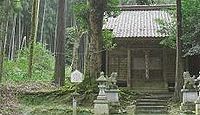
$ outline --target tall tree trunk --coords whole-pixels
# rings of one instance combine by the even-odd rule
[[[0,40],[0,83],[1,83],[3,76],[3,67],[4,53],[3,47],[4,45],[4,40]]]
[[[17,15],[18,14],[14,13],[13,24],[12,30],[12,34],[10,44],[10,53],[9,51],[10,55],[10,60],[13,60],[14,59],[15,45],[15,35],[16,23]]]
[[[3,73],[3,60],[4,56],[3,53],[4,51],[3,50],[4,44],[3,33],[0,33],[0,82],[1,84]],[[3,24],[1,24],[0,27],[1,31],[3,28]]]
[[[180,100],[181,94],[181,90],[183,82],[182,74],[183,72],[182,54],[182,46],[181,42],[182,30],[182,20],[181,5],[181,0],[176,0],[177,8],[177,30],[176,45],[176,69],[175,84],[175,92],[174,94],[175,98]]]
[[[82,65],[79,63],[79,61],[81,57],[79,56],[80,52],[79,53],[80,47],[80,42],[82,38],[83,40],[83,38],[86,33],[87,32],[78,31],[77,29],[76,33],[77,33],[76,39],[77,38],[74,43],[73,50],[73,56],[71,57],[73,57],[71,66],[72,68],[72,70],[76,70],[76,69],[82,72],[83,72],[83,71],[80,66]],[[80,50],[85,50],[83,49],[82,49]]]
[[[58,23],[57,28],[56,44],[55,61],[55,73],[54,71],[55,84],[59,86],[63,86],[65,81],[65,53],[64,55],[65,49],[64,50],[65,46],[64,45],[65,41],[65,0],[58,0],[58,10],[57,25]]]
[[[8,30],[9,20],[7,20],[6,25],[5,35],[4,40],[4,47],[3,45],[4,54],[5,56],[6,46],[7,41],[8,37],[7,39],[8,35]]]
[[[67,14],[66,19],[66,27],[71,27],[71,14],[70,7],[71,3],[70,5],[70,0],[67,0],[66,3],[66,16]]]
[[[30,49],[29,62],[28,75],[30,79],[32,76],[33,60],[33,55],[34,57],[33,51],[34,53],[34,46],[36,39],[37,34],[38,20],[39,8],[40,0],[35,0],[33,1],[32,12],[31,24],[31,28],[30,43]]]
[[[0,83],[1,83],[3,76],[3,67],[4,61],[5,47],[5,43],[7,42],[5,42],[7,38],[8,24],[9,20],[8,22],[7,20],[5,24],[1,24],[1,25],[0,29],[3,30],[5,30],[5,32],[0,34]]]
[[[53,54],[57,53],[56,52],[56,46],[57,38],[57,34],[58,22],[57,22],[55,28],[54,35],[55,33],[54,37],[55,36],[54,42],[53,46],[54,44],[54,49]],[[58,15],[56,17],[56,21],[59,21],[58,20]],[[58,14],[58,10],[57,9],[57,14]]]
[[[90,57],[90,76],[92,80],[95,80],[100,72],[101,70],[101,61],[102,55],[101,57],[102,45],[102,32],[103,20],[103,16],[106,4],[106,0],[89,0],[89,4],[91,9],[89,18],[90,24]]]
[[[43,0],[44,4],[43,2],[43,8],[42,21],[41,29],[40,36],[40,41],[43,45],[44,44],[43,39],[44,35],[43,37],[44,27],[44,25],[46,13],[46,0]]]
[[[22,35],[21,30],[21,14],[19,12],[18,17],[18,43],[19,41],[18,46],[18,51],[21,47],[21,33]]]
[[[19,12],[18,17],[18,51],[19,51],[20,51],[21,47],[21,39],[22,41],[21,34],[22,34],[21,29],[21,14]],[[18,58],[19,58],[20,53],[18,52]]]
[[[18,50],[22,50],[23,46],[22,44],[23,40],[24,35],[23,37],[24,31],[24,26],[23,28],[24,24],[22,22],[21,25],[21,35],[20,36],[21,40],[20,45],[20,49]]]
[[[89,38],[88,31],[85,36],[85,41],[84,48],[85,46],[84,59],[84,70],[83,74],[86,75],[88,67],[87,68],[88,65],[89,60],[88,62],[89,59],[87,58],[90,56],[88,56],[89,42]]]

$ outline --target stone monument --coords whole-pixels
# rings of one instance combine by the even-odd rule
[[[108,84],[107,82],[108,86],[106,90],[106,95],[108,100],[110,104],[110,113],[119,113],[121,109],[120,107],[119,98],[119,93],[120,89],[119,91],[117,84],[116,86],[117,80],[117,76],[118,76],[116,72],[113,72],[109,78],[107,78]]]
[[[108,85],[109,83],[107,90],[106,91],[106,95],[109,102],[114,103],[119,103],[119,93],[118,95],[119,91],[117,84],[116,86],[117,80],[116,81],[117,75],[117,74],[118,73],[114,72],[110,75],[112,76],[108,78]]]
[[[94,101],[94,115],[109,115],[109,103],[107,99],[105,91],[106,87],[106,84],[107,80],[104,75],[104,72],[101,72],[100,76],[96,81],[100,84],[98,85],[99,91],[99,93],[97,97],[97,100]]]
[[[182,102],[180,107],[181,111],[188,113],[189,113],[195,110],[195,102],[198,96],[197,92],[195,88],[196,88],[195,83],[195,76],[191,77],[189,72],[187,71],[183,73],[184,83],[183,89],[180,91],[183,93]]]
[[[199,71],[199,75],[196,81],[199,83],[198,87],[199,95],[195,103],[196,105],[195,109],[196,115],[200,115],[200,73]]]

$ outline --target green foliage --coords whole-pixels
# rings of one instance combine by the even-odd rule
[[[136,0],[136,3],[139,5],[146,5],[150,4],[150,1],[148,0]]]
[[[21,0],[11,0],[11,2],[13,9],[15,13],[20,13],[18,12],[22,11],[22,7]]]
[[[8,1],[4,0],[5,1],[0,2],[0,26],[2,23],[3,27],[0,28],[0,35],[2,35],[2,36],[1,38],[0,36],[0,40],[2,40],[2,38],[5,34],[6,30],[5,26],[7,21],[8,21],[9,17],[11,16],[12,10],[11,11],[12,8]]]
[[[19,51],[19,55],[20,57],[15,60],[7,60],[5,61],[4,70],[5,73],[4,74],[5,81],[9,81],[20,82],[28,80],[39,81],[48,81],[52,80],[53,73],[54,67],[54,58],[51,53],[44,48],[41,44],[37,43],[35,47],[34,53],[33,64],[33,76],[32,78],[28,78],[27,75],[28,70],[29,54],[29,50],[30,49],[26,48],[21,51]]]
[[[88,27],[89,15],[89,4],[88,6],[85,0],[82,1],[81,2],[79,1],[75,1],[73,4],[73,12],[75,15],[76,21],[78,25],[76,25],[80,28],[87,29],[90,27]]]
[[[200,54],[200,50],[198,50],[200,45],[200,13],[200,1],[198,0],[183,0],[183,6],[182,10],[183,14],[183,35],[182,39],[185,41],[183,41],[184,49],[185,52],[194,52],[194,54],[190,53],[190,55],[199,54]]]
[[[65,48],[65,52],[66,62],[69,66],[71,64],[73,55],[73,47],[75,42],[77,38],[77,36],[76,29],[73,27],[69,27],[71,28],[66,28],[66,39],[65,43],[66,41],[65,45],[66,43]]]
[[[78,27],[82,27],[84,29],[89,29],[89,13],[90,9],[89,5],[88,5],[86,0],[76,0],[78,1],[74,1],[73,6],[73,11],[75,15],[77,23],[79,24]],[[119,5],[119,0],[107,0],[106,11],[108,15],[111,15],[111,13],[114,13],[115,15],[119,13],[119,8],[115,7],[118,5]]]
[[[184,53],[186,53],[186,55],[191,55],[200,54],[200,33],[200,1],[198,0],[183,0],[182,3],[182,14],[183,18],[182,27],[183,30],[182,37],[181,39],[183,44],[182,45]],[[170,23],[165,22],[162,20],[157,20],[158,23],[160,23],[161,28],[160,32],[163,33],[169,34],[169,37],[165,38],[161,43],[169,47],[175,48],[176,42],[176,17],[174,17],[172,22]]]
[[[176,25],[176,21],[174,20],[170,23],[167,22],[163,20],[157,19],[156,22],[159,23],[159,24],[161,28],[158,32],[160,32],[160,33],[169,35],[169,36],[162,40],[160,43],[161,44],[168,47],[173,48],[175,49],[176,47],[176,27],[175,29]]]
[[[120,10],[118,7],[115,7],[119,5],[119,0],[108,0],[106,10],[109,16],[112,15],[117,16],[118,14],[119,16]],[[112,13],[113,13],[114,14],[112,14]]]
[[[104,48],[106,49],[110,49],[115,47],[116,45],[114,42],[114,37],[112,31],[108,30],[103,30],[103,34],[102,32],[103,36],[103,43],[104,41],[103,45],[104,43]]]
[[[124,4],[134,5],[138,4],[142,5],[147,4],[173,4],[177,1],[173,0],[121,0],[121,3]]]

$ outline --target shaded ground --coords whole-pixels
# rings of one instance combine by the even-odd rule
[[[71,109],[72,102],[71,104],[72,100],[71,94],[74,90],[74,86],[66,86],[62,88],[57,88],[50,84],[51,83],[46,83],[36,82],[34,83],[29,82],[25,83],[16,85],[0,85],[0,115],[54,115],[72,115],[72,107]],[[79,90],[81,95],[78,100],[79,104],[79,115],[92,115],[93,101],[96,97],[97,92],[94,90],[88,90],[84,91]],[[125,110],[127,106],[135,105],[134,104],[136,99],[142,95],[147,95],[143,93],[137,93],[131,90],[123,89],[121,89],[120,96],[120,102],[122,110]],[[169,105],[170,109],[169,111],[169,115],[183,115],[179,109],[180,104],[177,104],[177,102],[169,101]]]
[[[25,83],[27,84],[11,85],[1,85],[0,90],[0,115],[51,115],[68,115],[72,114],[71,102],[72,98],[70,93],[72,93],[74,89],[70,87],[64,87],[61,89],[55,87],[47,83]],[[83,115],[90,115],[91,111],[89,108],[89,104],[83,108],[79,108],[79,112]]]
[[[14,87],[10,86],[6,86],[0,85],[0,114],[7,115],[5,114],[10,114],[15,115],[19,114],[18,112],[19,104],[18,99],[16,97],[17,90]]]

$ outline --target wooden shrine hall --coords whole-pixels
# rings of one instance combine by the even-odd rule
[[[129,88],[141,90],[167,90],[174,85],[175,77],[175,50],[173,49],[167,48],[160,44],[162,39],[168,37],[168,35],[164,33],[160,33],[161,28],[157,21],[158,20],[163,20],[170,23],[172,21],[172,17],[166,10],[166,8],[170,8],[173,6],[134,6],[130,7],[126,6],[121,8],[121,12],[118,16],[114,17],[109,17],[104,25],[103,29],[108,29],[112,31],[115,38],[115,43],[118,45],[113,49],[106,52],[106,63],[105,61],[106,69],[106,73],[110,75],[113,72],[117,72],[118,76],[117,80],[119,86],[129,87]]]

